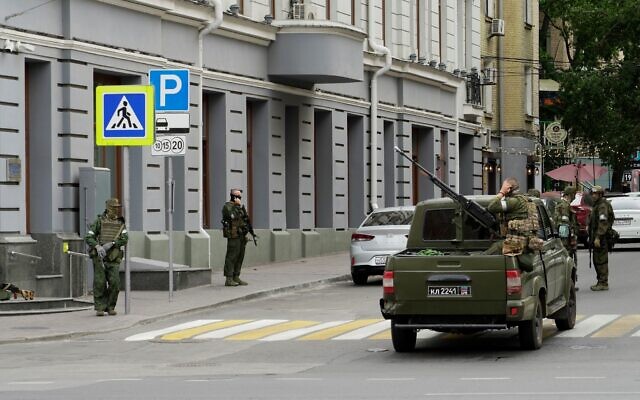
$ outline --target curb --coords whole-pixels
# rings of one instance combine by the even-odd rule
[[[324,285],[351,280],[351,274],[347,274],[339,276],[282,287],[264,290],[247,294],[243,296],[206,305],[178,311],[162,315],[154,316],[134,322],[125,326],[105,330],[74,332],[32,337],[5,339],[0,339],[0,345],[7,344],[53,341],[71,339],[101,333],[111,333],[135,327],[149,324],[166,319],[217,308],[245,301],[267,297],[273,295],[305,289],[317,287]]]

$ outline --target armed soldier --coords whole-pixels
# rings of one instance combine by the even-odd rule
[[[564,189],[561,200],[556,206],[554,212],[554,220],[558,228],[558,234],[564,246],[573,259],[576,261],[577,237],[579,227],[576,214],[571,207],[571,203],[575,198],[576,188],[572,186],[569,186]]]
[[[34,300],[34,291],[30,290],[19,289],[18,287],[13,284],[9,283],[0,283],[0,301],[5,301],[10,299],[13,294],[14,299],[20,294],[24,300]]]
[[[225,286],[232,286],[247,285],[248,283],[240,279],[240,275],[246,247],[248,241],[247,234],[251,234],[257,247],[257,237],[254,232],[247,211],[241,201],[242,197],[242,193],[240,189],[232,189],[230,192],[230,201],[226,202],[222,209],[222,215],[223,235],[227,240],[227,247],[224,266]]]
[[[89,254],[92,258],[94,269],[94,279],[93,286],[94,306],[97,316],[103,316],[105,311],[110,315],[117,315],[115,308],[120,288],[119,268],[124,254],[124,247],[129,240],[124,218],[119,215],[120,205],[118,198],[113,198],[106,201],[106,209],[103,214],[99,215],[95,221],[90,227],[85,237],[85,241],[89,246]]]
[[[542,243],[540,239],[536,237],[539,224],[536,206],[523,195],[519,193],[519,184],[516,178],[510,177],[505,179],[498,194],[487,206],[487,210],[501,218],[501,236],[505,237],[504,242],[497,241],[487,252],[487,254],[493,254],[497,253],[499,246],[502,245],[502,254],[506,255],[517,256],[524,254],[531,253],[531,250],[540,250]],[[520,259],[525,264],[529,264],[533,265],[533,260],[528,260]]]
[[[614,218],[613,210],[610,204],[604,197],[604,191],[601,186],[597,185],[591,188],[592,197],[594,201],[590,216],[589,227],[589,245],[593,250],[593,261],[597,276],[597,283],[589,288],[593,291],[605,291],[609,289],[608,284],[608,257],[609,245],[607,235],[612,226]]]

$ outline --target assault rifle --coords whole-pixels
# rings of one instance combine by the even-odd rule
[[[464,196],[453,191],[450,187],[435,176],[418,163],[403,152],[399,147],[395,146],[394,150],[408,160],[426,174],[435,185],[440,188],[445,195],[459,204],[464,212],[465,212],[481,225],[499,236],[500,236],[496,228],[497,222],[495,216],[473,200],[468,199]]]
[[[255,246],[257,246],[257,241],[258,237],[255,233],[249,217],[244,206],[244,204],[242,207],[244,211],[245,217],[246,215],[245,221],[247,229],[247,232],[252,236],[253,240]]]

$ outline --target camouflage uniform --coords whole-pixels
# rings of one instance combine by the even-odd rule
[[[120,264],[124,255],[124,247],[129,240],[124,218],[118,216],[119,200],[111,199],[106,202],[107,208],[103,214],[99,215],[86,234],[85,239],[90,248],[89,253],[93,261],[94,275],[93,289],[94,307],[98,316],[102,316],[106,310],[111,316],[116,314],[115,308],[120,288],[120,281],[119,274]]]
[[[244,257],[246,245],[248,241],[247,235],[249,231],[248,222],[248,214],[244,206],[237,204],[231,201],[225,203],[222,209],[223,237],[227,238],[227,247],[224,268],[224,275],[226,278],[225,285],[228,286],[246,285],[246,283],[239,278]]]
[[[570,203],[564,196],[556,206],[554,213],[554,221],[556,224],[562,243],[574,260],[575,258],[577,243],[577,234],[579,230],[579,227],[576,214],[571,207]],[[573,196],[575,193],[575,189],[569,188],[564,191],[565,196]]]
[[[501,228],[501,234],[506,240],[494,243],[488,251],[491,254],[497,254],[500,247],[502,250],[503,254],[512,255],[518,255],[526,252],[527,247],[526,245],[527,239],[526,235],[523,235],[520,229],[516,229],[515,225],[519,225],[527,222],[529,215],[528,205],[529,201],[522,195],[519,194],[501,198],[496,196],[487,206],[487,210],[492,213],[499,216]]]
[[[612,226],[614,218],[613,210],[609,202],[602,196],[594,203],[591,211],[589,225],[589,244],[593,250],[593,261],[597,276],[597,284],[591,287],[592,290],[608,290],[608,252],[607,233]],[[594,186],[591,193],[603,193],[602,187]],[[598,238],[600,246],[596,247],[594,243]]]

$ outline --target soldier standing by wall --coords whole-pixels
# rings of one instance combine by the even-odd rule
[[[608,278],[609,274],[608,265],[608,254],[609,248],[607,238],[607,232],[611,229],[614,218],[613,210],[610,204],[604,197],[604,190],[601,186],[597,185],[592,187],[591,191],[594,202],[590,215],[589,228],[589,244],[593,250],[593,261],[597,276],[597,283],[589,288],[594,291],[605,291],[609,289],[608,284]]]
[[[224,266],[225,286],[232,286],[247,285],[248,283],[240,279],[240,275],[242,264],[244,258],[246,245],[248,241],[247,234],[253,232],[247,212],[241,201],[242,197],[242,193],[240,189],[232,189],[230,192],[230,200],[223,205],[222,212],[223,235],[227,240],[227,247]]]
[[[106,201],[106,209],[103,214],[99,215],[86,234],[85,239],[90,248],[89,253],[92,259],[94,268],[94,279],[93,286],[94,306],[97,316],[103,316],[105,311],[110,315],[117,315],[115,308],[120,288],[119,268],[124,254],[123,250],[128,241],[128,235],[123,217],[119,216],[120,204],[118,199],[113,198]]]

